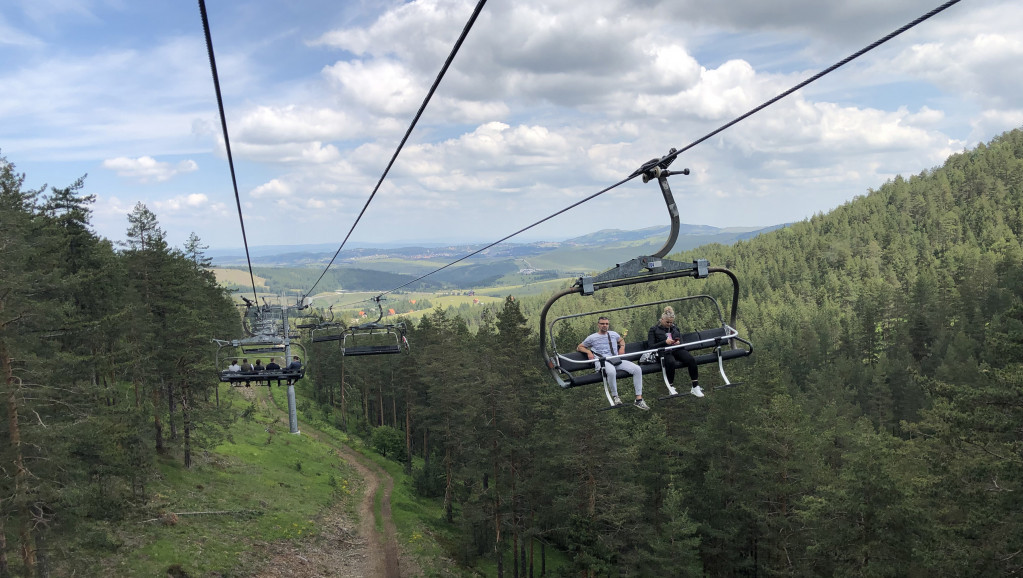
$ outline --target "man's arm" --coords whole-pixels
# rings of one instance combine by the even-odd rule
[[[594,356],[591,350],[586,347],[583,343],[580,343],[577,347],[577,351],[587,354],[588,358],[590,359],[594,359]]]
[[[624,338],[620,335],[619,334],[618,345],[619,350],[618,353],[620,354],[624,354],[625,352],[625,342]]]

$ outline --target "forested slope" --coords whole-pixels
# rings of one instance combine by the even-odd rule
[[[153,213],[140,203],[128,218],[128,242],[119,250],[93,233],[89,225],[93,196],[81,195],[81,179],[69,187],[27,191],[13,165],[0,156],[0,418],[0,575],[46,576],[56,568],[75,571],[76,549],[85,543],[102,550],[111,545],[103,527],[122,523],[149,500],[157,456],[165,453],[190,464],[192,452],[212,448],[224,436],[225,416],[216,406],[210,340],[216,336],[238,336],[241,319],[208,268],[199,239],[193,235],[183,250],[169,248]]]
[[[561,391],[544,379],[537,352],[535,319],[542,299],[509,300],[472,336],[463,320],[437,310],[412,331],[413,355],[402,361],[349,361],[344,369],[349,427],[386,425],[408,430],[407,446],[428,463],[415,474],[421,494],[445,500],[452,524],[465,530],[458,554],[466,564],[480,558],[497,562],[507,575],[523,575],[538,562],[540,543],[568,551],[580,575],[812,575],[839,576],[1003,575],[1023,571],[1023,303],[1023,132],[1016,130],[912,178],[898,178],[826,214],[730,247],[712,246],[674,256],[681,261],[701,257],[737,272],[743,284],[738,324],[757,346],[753,357],[729,364],[730,377],[744,386],[710,393],[705,399],[655,403],[653,411],[594,412],[603,398],[598,389]],[[689,280],[598,293],[593,308],[612,307],[706,289]],[[336,378],[313,393],[340,406]],[[324,355],[321,374],[340,375],[339,358]],[[704,366],[700,383],[720,383],[713,366]],[[727,287],[703,280],[709,293],[727,296]]]

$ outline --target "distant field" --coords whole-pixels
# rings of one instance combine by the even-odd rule
[[[218,282],[223,285],[228,284],[239,285],[243,287],[251,287],[252,282],[247,271],[236,269],[212,268]],[[266,279],[258,276],[254,276],[255,281],[257,288],[266,286]]]
[[[522,296],[541,294],[552,293],[572,283],[576,278],[563,278],[559,279],[553,279],[528,283],[524,285],[506,285],[481,289],[476,291],[477,295],[498,297],[502,300],[509,295]]]
[[[515,277],[525,280],[522,276],[513,275],[504,285],[476,289],[473,295],[468,295],[466,290],[447,290],[435,292],[415,292],[384,295],[384,322],[399,317],[387,315],[387,310],[397,303],[407,304],[411,299],[418,302],[429,301],[429,306],[399,314],[404,317],[414,321],[429,313],[438,306],[446,309],[450,307],[458,308],[463,305],[476,306],[500,306],[508,295],[520,297],[551,294],[571,284],[574,280],[570,278],[533,281],[522,284],[514,284]],[[379,311],[372,299],[380,294],[382,290],[337,293],[330,291],[318,293],[312,296],[312,305],[315,309],[325,311],[334,305],[335,320],[350,324],[375,320]],[[215,269],[219,282],[249,287],[248,272],[230,269]],[[360,310],[365,311],[365,317],[359,318],[353,313]],[[280,299],[267,295],[272,303],[278,303]],[[266,283],[264,278],[255,277],[258,284]]]

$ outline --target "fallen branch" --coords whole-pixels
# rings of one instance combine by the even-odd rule
[[[178,517],[183,516],[210,515],[262,515],[264,512],[260,510],[236,510],[232,511],[211,511],[189,512],[178,512],[166,514],[163,517],[145,520],[140,523],[151,523],[166,520],[168,516],[174,516]]]

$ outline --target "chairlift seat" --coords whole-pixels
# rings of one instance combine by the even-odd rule
[[[724,327],[710,329],[681,334],[682,348],[692,352],[722,346],[720,353],[723,361],[747,356],[752,353],[752,348],[723,348],[730,341],[724,338],[728,333]],[[567,387],[573,387],[592,384],[602,383],[602,376],[595,368],[594,360],[588,359],[586,354],[578,351],[559,356],[560,368],[569,374],[562,376],[568,383]],[[661,373],[662,367],[659,357],[652,362],[640,363],[639,359],[645,353],[653,351],[660,355],[662,351],[669,356],[671,348],[650,349],[646,341],[626,343],[625,354],[618,358],[631,361],[640,367],[644,375],[652,373]],[[706,353],[698,354],[693,356],[698,365],[718,363],[718,355],[715,350]],[[631,377],[631,374],[622,369],[617,369],[616,374],[618,379]]]
[[[243,345],[243,353],[247,354],[268,353],[280,353],[286,351],[284,346],[265,347],[245,348]]]
[[[395,354],[401,353],[401,348],[397,345],[368,345],[364,346],[357,346],[343,347],[342,354],[346,356],[372,355]]]
[[[220,382],[236,385],[254,382],[268,382],[275,381],[279,386],[281,381],[296,382],[304,377],[305,370],[303,368],[298,370],[288,370],[284,369],[277,371],[244,372],[224,371],[220,371]]]

